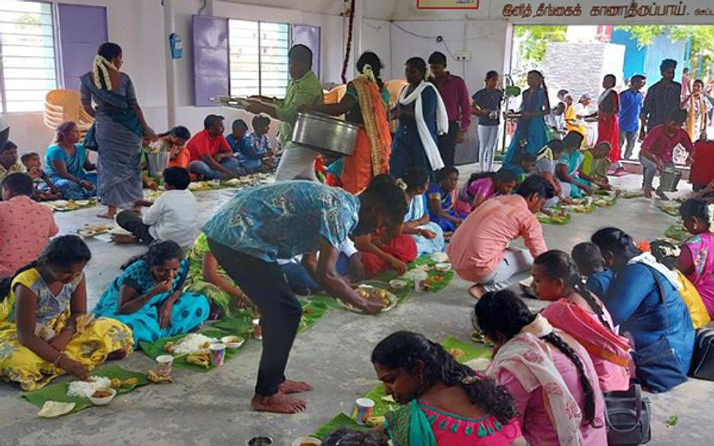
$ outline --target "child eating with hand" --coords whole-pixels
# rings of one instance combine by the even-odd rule
[[[62,195],[57,189],[52,181],[44,171],[41,166],[41,160],[39,154],[34,152],[30,152],[21,156],[21,161],[27,170],[27,172],[33,180],[34,186],[34,190],[32,198],[36,201],[48,201],[61,199]]]

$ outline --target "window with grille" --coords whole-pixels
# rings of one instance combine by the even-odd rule
[[[288,24],[273,23],[237,20],[229,20],[229,34],[230,92],[232,96],[238,96],[261,95],[271,97],[284,97],[289,77],[288,70],[288,53],[290,46],[290,28]]]
[[[27,1],[1,0],[0,5],[0,112],[22,112],[43,110],[46,92],[57,88],[57,73],[55,59],[55,49],[52,7],[50,3]]]

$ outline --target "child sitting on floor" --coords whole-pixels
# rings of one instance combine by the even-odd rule
[[[605,141],[599,143],[593,148],[583,152],[584,156],[579,174],[580,178],[598,186],[603,190],[607,190],[611,189],[607,174],[612,163],[608,158],[612,148],[609,142]]]
[[[521,184],[526,178],[534,170],[537,160],[537,156],[532,153],[524,153],[517,157],[517,163],[506,167],[506,169],[511,170],[516,176],[517,184]]]
[[[457,212],[462,212],[469,213],[480,206],[486,200],[494,196],[501,195],[509,195],[517,185],[518,175],[513,169],[501,169],[497,172],[488,172],[472,174],[470,178],[459,191],[457,202],[455,206]]]
[[[253,131],[243,137],[238,158],[241,165],[248,173],[254,173],[260,170],[264,161],[267,161],[268,157],[272,156],[272,151],[267,134],[270,126],[270,118],[264,116],[258,115],[253,118],[252,123]]]
[[[232,133],[227,136],[226,139],[235,157],[239,157],[245,136],[248,130],[247,124],[241,119],[237,119],[232,122]]]
[[[588,242],[577,244],[572,250],[571,255],[581,275],[587,278],[585,285],[586,289],[599,297],[605,296],[614,278],[614,274],[612,270],[605,268],[605,261],[599,248],[595,244]]]
[[[34,186],[34,192],[32,198],[36,201],[46,201],[57,200],[61,198],[61,194],[54,185],[48,175],[44,172],[39,154],[34,152],[30,152],[21,156],[21,161],[22,163],[33,180]]]
[[[460,212],[454,209],[456,188],[458,183],[459,171],[454,167],[447,167],[440,170],[436,173],[436,182],[431,184],[427,192],[428,204],[431,221],[437,223],[445,233],[453,233],[469,213]]]
[[[117,224],[133,234],[136,239],[145,244],[149,244],[155,240],[171,240],[179,244],[181,248],[187,250],[191,248],[198,233],[198,207],[196,199],[192,192],[187,189],[190,182],[190,177],[187,170],[179,167],[171,167],[164,170],[163,174],[165,191],[146,211],[143,217],[132,210],[126,210],[119,213],[116,218]]]
[[[403,233],[403,221],[399,226],[381,226],[375,229],[372,233],[356,237],[355,244],[361,255],[361,261],[366,278],[372,278],[386,271],[395,270],[401,275],[407,271],[409,263],[415,260],[417,256],[417,247],[414,238],[409,235]],[[396,184],[396,180],[389,174],[383,174],[375,177],[365,191],[375,187],[380,187],[380,183],[390,182]]]

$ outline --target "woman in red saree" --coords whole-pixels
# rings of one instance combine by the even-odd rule
[[[609,157],[610,161],[617,164],[621,158],[621,150],[619,142],[619,127],[618,123],[619,105],[619,95],[614,89],[616,83],[616,79],[614,75],[609,74],[604,77],[603,84],[604,91],[600,96],[598,100],[598,136],[597,143],[604,142],[609,142],[612,148]]]
[[[345,119],[360,126],[353,155],[342,159],[343,165],[340,180],[342,186],[346,191],[355,194],[364,189],[376,175],[388,173],[391,147],[391,137],[388,118],[389,93],[379,76],[383,64],[374,52],[365,52],[359,57],[356,67],[361,74],[347,85],[346,93],[338,104],[334,104],[302,107],[301,111],[322,113],[334,116],[345,115]]]

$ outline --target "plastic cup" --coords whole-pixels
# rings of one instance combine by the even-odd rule
[[[423,292],[426,291],[426,281],[428,277],[428,273],[424,271],[421,271],[414,274],[414,277],[415,291],[419,292]]]
[[[174,358],[170,355],[161,355],[155,358],[157,363],[156,373],[160,376],[166,378],[170,377],[172,373],[172,365]]]
[[[226,346],[222,343],[214,343],[209,346],[210,355],[211,361],[212,366],[222,366],[224,362],[225,356],[225,352]]]
[[[356,407],[356,422],[361,425],[365,425],[368,419],[372,416],[374,408],[375,402],[368,398],[360,398],[355,401]]]
[[[252,321],[253,327],[253,334],[254,338],[258,340],[262,340],[262,328],[260,324],[260,319],[255,319]]]

